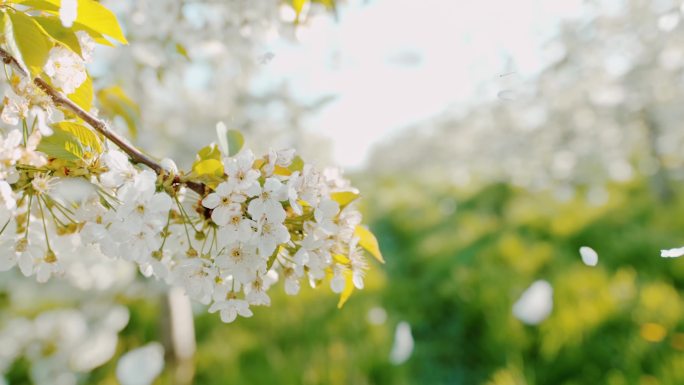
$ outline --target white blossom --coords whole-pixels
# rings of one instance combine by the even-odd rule
[[[59,45],[57,45],[50,50],[48,59],[43,68],[45,72],[52,80],[54,85],[62,90],[66,95],[71,94],[88,78],[83,60],[76,54],[67,48]]]
[[[212,313],[219,312],[221,320],[226,323],[231,323],[239,316],[247,318],[251,317],[253,314],[249,307],[249,304],[246,300],[237,298],[237,294],[232,291],[227,285],[219,285],[214,292],[214,301],[210,307],[208,312]]]
[[[60,20],[63,26],[68,28],[72,26],[77,17],[77,12],[78,0],[62,0],[60,4],[59,13]]]
[[[257,233],[258,233],[258,247],[259,255],[264,258],[270,256],[275,251],[279,244],[283,244],[290,240],[290,235],[288,229],[280,223],[272,222],[265,218],[259,221]]]
[[[223,162],[224,163],[225,171],[228,177],[228,181],[235,183],[235,189],[239,191],[247,193],[250,197],[256,195],[253,190],[258,187],[258,180],[260,173],[253,168],[254,160],[254,155],[250,150],[246,150],[239,153],[236,157],[230,158],[225,158]]]
[[[684,247],[679,247],[681,248],[675,248],[671,249],[661,250],[661,256],[665,258],[676,258],[681,256],[684,255]]]

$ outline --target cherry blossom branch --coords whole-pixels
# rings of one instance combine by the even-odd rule
[[[161,165],[126,141],[125,139],[109,129],[105,121],[98,118],[86,111],[60,92],[55,89],[38,76],[32,80],[35,85],[49,96],[55,105],[60,106],[70,111],[87,123],[94,129],[112,142],[129,156],[134,163],[141,163],[146,165],[160,175],[166,172]],[[8,52],[0,47],[0,57],[5,64],[9,65],[13,68],[21,75],[25,77],[30,76],[27,70]],[[205,189],[203,184],[190,181],[182,181],[186,186],[201,195],[203,195]],[[181,183],[180,177],[175,176],[174,183]]]

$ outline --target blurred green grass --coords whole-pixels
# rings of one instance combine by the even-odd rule
[[[684,201],[679,193],[667,203],[658,199],[644,182],[608,186],[608,203],[597,207],[587,202],[581,189],[571,201],[559,202],[548,193],[532,193],[499,183],[474,191],[387,179],[361,182],[365,214],[379,238],[387,265],[373,265],[366,290],[356,292],[342,310],[336,309],[337,298],[326,290],[305,289],[298,297],[287,297],[281,287],[276,289],[272,307],[256,309],[254,317],[224,326],[216,315],[200,313],[196,320],[198,351],[195,359],[197,384],[460,384],[512,385],[525,384],[684,384],[684,325],[682,293],[684,286],[684,261],[659,258],[659,249],[684,245]],[[538,279],[548,280],[554,288],[554,306],[550,317],[537,326],[527,326],[512,316],[512,305],[532,282]],[[159,338],[157,324],[158,307],[143,302],[132,305],[132,320],[122,335],[119,351]],[[410,323],[416,347],[408,361],[396,367],[388,361],[396,326],[401,320]],[[578,250],[586,244],[599,252],[599,264],[594,268],[583,265]],[[94,383],[111,383],[115,364],[111,363],[97,370]],[[387,311],[387,320],[379,326],[368,321],[368,312],[379,306]],[[169,375],[156,382],[167,383]]]

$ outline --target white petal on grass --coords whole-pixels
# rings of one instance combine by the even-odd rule
[[[681,248],[675,248],[671,249],[661,250],[661,257],[668,258],[675,258],[684,255],[684,247],[679,247]]]
[[[121,306],[117,306],[110,309],[107,314],[103,321],[102,327],[109,331],[118,332],[122,330],[128,323],[130,318],[130,314],[128,308]]]
[[[68,203],[81,201],[85,199],[96,191],[93,184],[83,179],[69,178],[62,178],[55,184],[53,192],[58,197],[63,199]]]
[[[393,346],[389,358],[391,363],[395,365],[399,365],[407,361],[410,357],[414,348],[414,340],[411,331],[410,325],[407,322],[403,321],[396,326],[395,334]]]
[[[537,325],[549,316],[553,307],[553,289],[549,282],[542,280],[536,280],[529,288],[524,291],[519,299],[513,306],[513,312],[514,316],[524,323],[530,325]]]
[[[63,26],[68,28],[72,26],[77,17],[77,4],[78,4],[77,0],[62,0],[60,6],[59,13],[60,21],[62,22]]]
[[[586,246],[582,246],[579,250],[583,263],[588,266],[596,266],[598,262],[598,256],[597,252],[590,247]]]
[[[132,350],[125,354],[119,359],[116,370],[116,375],[121,385],[150,385],[161,372],[164,366],[164,348],[160,343],[152,342],[140,348]]]
[[[515,101],[517,97],[516,93],[514,91],[510,90],[503,90],[497,93],[497,97],[501,100],[506,101]]]
[[[370,324],[377,325],[381,325],[385,323],[387,319],[387,314],[384,308],[376,306],[370,309],[367,314],[367,319]]]
[[[275,56],[275,54],[271,52],[266,52],[257,59],[257,62],[258,60],[259,64],[264,65],[268,64]]]
[[[172,159],[168,158],[165,158],[160,161],[160,164],[164,170],[177,174],[178,172],[178,168],[176,164]]]

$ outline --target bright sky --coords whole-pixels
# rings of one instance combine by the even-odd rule
[[[268,48],[275,56],[264,71],[263,86],[286,79],[297,98],[306,103],[327,95],[336,96],[335,100],[319,111],[311,121],[311,128],[330,137],[334,144],[334,159],[345,168],[361,168],[372,146],[401,129],[436,115],[450,107],[471,105],[479,100],[497,97],[498,92],[503,91],[500,75],[514,71],[521,80],[532,76],[540,69],[548,52],[544,47],[562,20],[580,16],[582,0],[518,0],[514,1],[494,0],[464,1],[450,0],[349,0],[339,11],[339,24],[327,15],[309,21],[309,27],[299,31],[299,45],[277,40]]]

